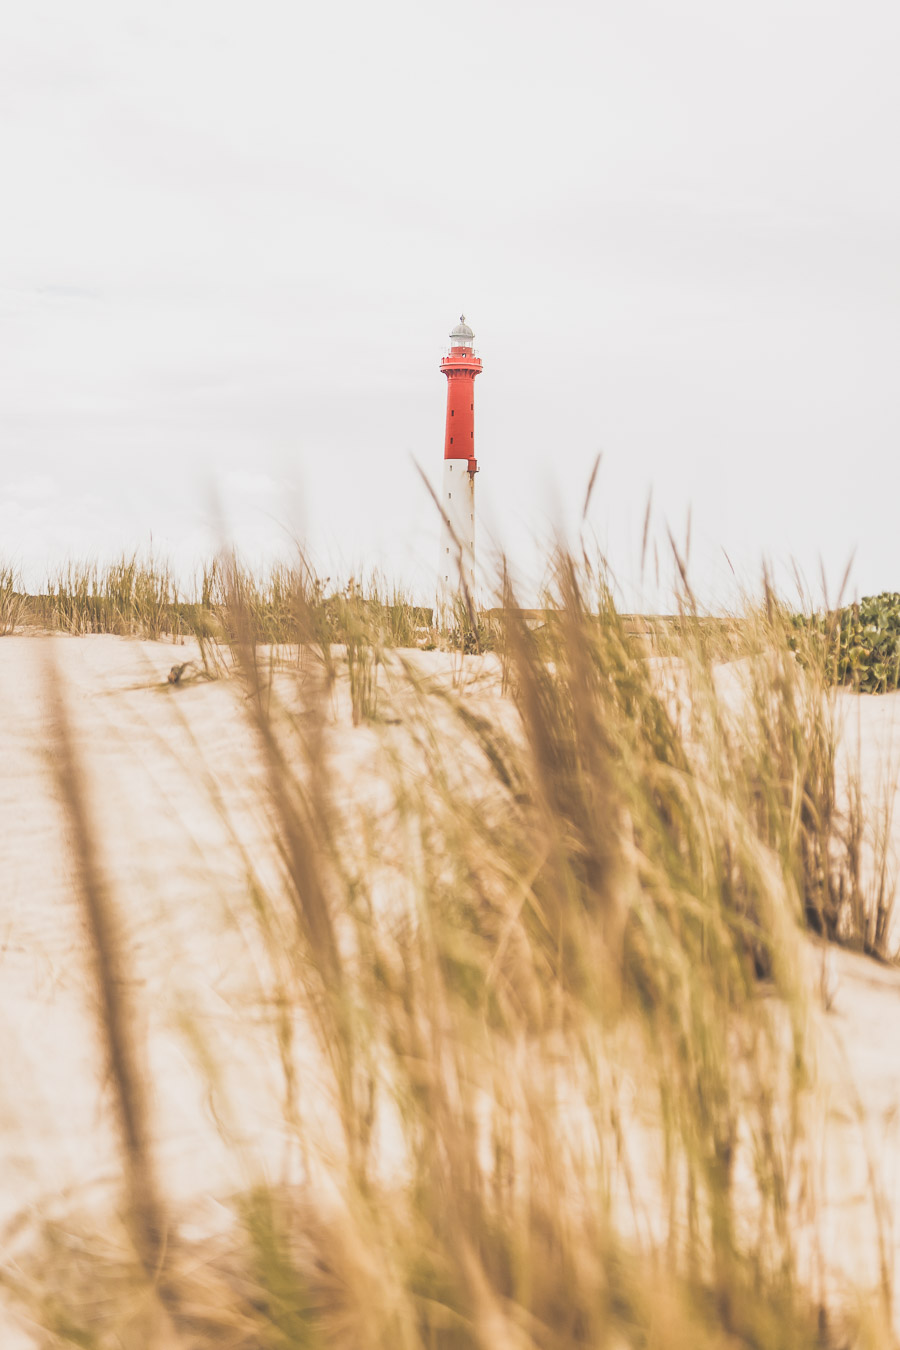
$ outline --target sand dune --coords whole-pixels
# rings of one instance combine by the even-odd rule
[[[260,1173],[273,1180],[303,1175],[277,1106],[281,1092],[273,1031],[259,1011],[254,933],[245,920],[248,860],[259,870],[275,865],[265,814],[265,775],[236,680],[167,685],[169,667],[193,656],[189,647],[108,637],[14,636],[0,641],[0,1030],[5,1087],[0,1097],[0,1226],[33,1223],[70,1205],[107,1205],[118,1169],[89,978],[90,949],[73,892],[73,863],[56,774],[48,663],[58,672],[88,783],[91,813],[103,846],[104,865],[124,934],[131,980],[151,1063],[160,1158],[169,1194],[180,1205],[194,1205],[199,1222],[216,1225],[215,1198]],[[829,1011],[818,1012],[825,1267],[831,1279],[852,1283],[878,1276],[872,1181],[883,1199],[892,1268],[900,1255],[900,971],[846,952],[810,948],[810,986],[827,988]],[[899,694],[877,699],[841,695],[847,759],[859,762],[873,808],[894,781],[900,753]],[[332,735],[334,759],[348,796],[378,793],[378,740],[339,709]],[[209,1093],[191,1061],[192,1026],[222,1073],[219,1091]],[[494,668],[473,658],[464,670],[485,705],[499,698]],[[446,679],[453,663],[440,654],[416,654],[419,672]],[[900,811],[892,835],[900,849]]]

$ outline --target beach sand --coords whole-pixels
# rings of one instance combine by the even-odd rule
[[[73,857],[56,769],[52,677],[63,691],[108,883],[122,930],[129,986],[151,1067],[158,1164],[169,1198],[212,1230],[219,1220],[217,1200],[254,1179],[302,1181],[304,1167],[278,1107],[283,1095],[274,1028],[260,1007],[258,935],[247,917],[248,866],[263,875],[275,865],[266,813],[266,775],[237,679],[167,684],[169,668],[197,655],[190,646],[116,638],[16,635],[0,640],[0,1038],[4,1078],[0,1102],[0,1229],[23,1239],[44,1217],[108,1206],[120,1173],[91,976],[91,948],[75,894]],[[890,1270],[897,1274],[900,1255],[900,971],[851,953],[809,945],[809,982],[817,1012],[823,1265],[830,1281],[852,1285],[878,1278],[878,1249],[873,1187],[878,1191]],[[900,747],[900,694],[871,699],[840,694],[846,761],[859,763],[872,810],[894,790]],[[349,708],[340,706],[332,735],[333,760],[349,801],[361,794],[370,806],[379,794],[379,740],[368,728],[351,726]],[[420,672],[444,679],[462,670],[486,708],[500,698],[495,664],[418,652],[411,658]],[[198,1044],[216,1069],[215,1091],[194,1061]],[[31,1344],[27,1330],[9,1328],[3,1347]],[[305,1092],[314,1096],[316,1065],[309,1056]],[[900,809],[890,828],[900,857]]]

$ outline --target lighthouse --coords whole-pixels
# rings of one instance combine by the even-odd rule
[[[475,529],[474,482],[478,467],[475,455],[474,430],[474,382],[482,367],[481,359],[473,354],[474,334],[461,314],[460,321],[450,332],[450,349],[441,362],[440,368],[447,378],[447,404],[442,488],[441,492],[442,524],[440,566],[441,592],[448,602],[457,591],[467,591],[471,597],[474,589]]]

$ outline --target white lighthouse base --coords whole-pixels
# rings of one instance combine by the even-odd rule
[[[456,598],[467,592],[470,598],[474,597],[475,579],[475,528],[474,475],[468,472],[468,461],[463,459],[446,459],[444,463],[440,502],[442,514],[442,522],[439,576],[440,599],[442,607],[451,608]]]

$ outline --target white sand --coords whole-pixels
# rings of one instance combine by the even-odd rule
[[[255,935],[245,930],[246,851],[262,871],[268,866],[264,776],[236,680],[168,688],[166,672],[193,653],[186,647],[105,637],[28,636],[0,639],[0,1042],[4,1077],[0,1101],[0,1230],[21,1214],[35,1222],[71,1203],[106,1205],[118,1168],[90,992],[89,948],[72,888],[73,868],[50,750],[46,662],[53,659],[66,693],[79,755],[83,757],[112,893],[122,918],[155,1083],[160,1157],[170,1194],[183,1201],[224,1194],[261,1172],[273,1179],[303,1175],[276,1108],[282,1094],[272,1031],[255,1013]],[[885,1204],[891,1269],[900,1270],[900,972],[833,949],[828,954],[832,1010],[823,1019],[826,1046],[821,1063],[826,1264],[831,1276],[855,1281],[877,1275],[869,1163]],[[900,696],[856,699],[844,694],[848,755],[857,756],[873,803],[900,764]],[[335,742],[335,760],[349,792],[378,793],[377,740],[366,728],[351,728],[348,717]],[[193,1064],[184,1016],[197,1028],[222,1072],[222,1092],[209,1096]],[[435,652],[415,655],[418,670],[447,679],[460,664]],[[2,1346],[28,1345],[8,1329]],[[229,1144],[221,1141],[216,1118],[228,1126]],[[477,693],[477,662],[465,667]],[[900,847],[900,809],[892,829]],[[210,1223],[216,1205],[205,1200]]]

